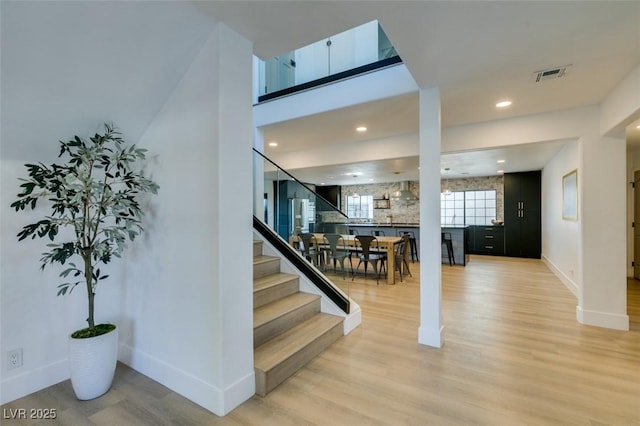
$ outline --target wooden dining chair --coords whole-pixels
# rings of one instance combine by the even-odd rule
[[[406,232],[402,237],[402,242],[398,244],[397,248],[394,253],[395,268],[399,273],[401,282],[403,282],[403,272],[406,271],[409,276],[412,276],[409,267],[408,261],[410,246],[410,235]]]

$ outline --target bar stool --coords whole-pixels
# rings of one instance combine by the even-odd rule
[[[452,266],[455,262],[454,254],[451,236],[451,233],[447,232],[442,232],[441,235],[441,244],[442,244],[446,245],[448,258],[450,266]]]
[[[410,256],[411,256],[412,263],[415,263],[414,258],[415,255],[415,260],[419,261],[417,245],[417,243],[414,232],[412,231],[398,231],[398,236],[409,235]]]
[[[381,230],[372,230],[371,233],[372,236],[385,236],[385,232]]]

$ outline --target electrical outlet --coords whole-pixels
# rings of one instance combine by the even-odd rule
[[[8,364],[7,369],[9,370],[21,367],[23,364],[23,352],[22,348],[18,348],[10,351],[8,351],[8,357],[7,355]]]

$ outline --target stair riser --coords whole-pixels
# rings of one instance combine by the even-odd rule
[[[254,309],[258,308],[276,300],[286,297],[299,291],[299,277],[291,280],[287,281],[260,291],[255,291],[253,297]]]
[[[254,241],[253,248],[253,257],[258,256],[262,254],[263,242],[261,241]]]
[[[286,313],[258,327],[254,328],[254,348],[260,345],[292,327],[292,326],[300,323],[312,317],[316,314],[320,312],[320,299],[318,298],[313,301],[300,306],[296,309]]]
[[[339,323],[320,336],[304,348],[289,358],[284,360],[279,364],[267,372],[255,368],[256,386],[256,395],[264,396],[285,380],[303,366],[323,351],[339,338],[342,336],[342,323]]]
[[[254,264],[253,271],[253,277],[254,279],[263,277],[280,272],[280,258],[275,258],[265,262],[261,262],[260,264]]]

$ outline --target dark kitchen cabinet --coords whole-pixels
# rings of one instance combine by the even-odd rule
[[[322,197],[331,204],[334,208],[339,209],[341,208],[341,187],[336,185],[330,185],[322,186],[318,185],[316,188],[316,193]],[[330,207],[325,205],[327,204],[320,200],[317,204],[317,211],[331,211]]]
[[[476,226],[470,226],[471,237],[470,248],[472,253],[476,254],[504,256],[504,230],[503,226],[474,225]]]
[[[541,254],[541,172],[536,170],[531,172],[509,173],[504,174],[504,218],[505,252],[507,256],[531,258],[540,258]]]

